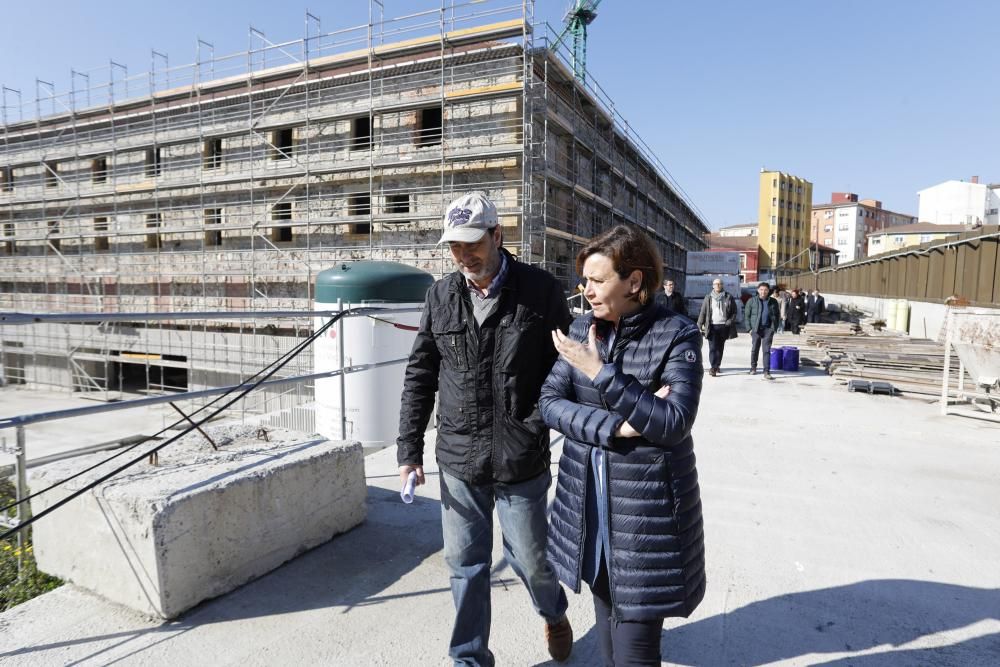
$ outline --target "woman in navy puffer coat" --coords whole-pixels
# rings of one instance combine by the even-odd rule
[[[545,423],[565,435],[548,540],[548,556],[561,580],[579,594],[582,581],[593,591],[599,641],[606,665],[660,664],[660,637],[665,616],[689,616],[704,597],[705,581],[701,504],[691,433],[699,402],[703,374],[700,333],[692,321],[657,304],[653,298],[660,283],[662,260],[646,234],[620,225],[590,242],[577,256],[577,270],[587,282],[584,293],[594,311],[575,319],[567,336],[552,332],[560,356],[543,387],[539,404]]]

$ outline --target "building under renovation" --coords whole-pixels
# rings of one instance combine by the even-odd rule
[[[617,223],[640,225],[657,241],[669,272],[680,278],[687,250],[703,250],[706,226],[668,174],[592,81],[580,82],[544,26],[535,25],[531,2],[452,2],[400,19],[387,19],[373,0],[371,24],[324,33],[317,18],[307,15],[305,38],[276,45],[251,28],[249,52],[217,58],[203,41],[195,63],[172,68],[154,51],[153,71],[134,76],[112,63],[103,84],[74,77],[74,89],[64,96],[40,85],[33,102],[22,104],[17,91],[5,90],[0,145],[0,311],[39,312],[136,313],[135,321],[0,326],[3,382],[61,387],[112,398],[122,391],[173,391],[235,383],[290,347],[312,326],[309,319],[146,321],[141,314],[184,311],[308,310],[315,274],[345,261],[371,259],[404,262],[438,275],[450,270],[450,259],[436,246],[444,204],[463,191],[481,189],[498,203],[506,246],[523,261],[543,266],[565,282],[568,295],[577,282],[572,259],[585,240]]]

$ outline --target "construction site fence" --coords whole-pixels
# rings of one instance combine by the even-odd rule
[[[788,285],[835,294],[884,298],[896,298],[941,303],[953,298],[955,303],[983,307],[1000,307],[1000,226],[992,225],[964,232],[952,239],[934,241],[815,272],[798,274],[788,279]]]

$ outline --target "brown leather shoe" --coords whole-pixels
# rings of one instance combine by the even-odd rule
[[[549,654],[556,662],[564,662],[569,658],[572,650],[573,642],[573,635],[571,626],[568,618],[564,618],[561,622],[552,625],[545,623],[545,636]]]

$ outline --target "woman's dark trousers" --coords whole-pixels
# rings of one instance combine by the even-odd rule
[[[612,619],[610,596],[606,563],[602,560],[600,572],[595,583],[591,586],[595,611],[595,626],[604,667],[641,666],[659,666],[661,662],[660,644],[664,619],[642,622],[632,622],[616,621]]]

